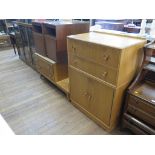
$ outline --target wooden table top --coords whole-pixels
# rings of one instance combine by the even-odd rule
[[[123,49],[137,44],[146,43],[146,40],[145,39],[141,39],[129,37],[116,35],[114,34],[115,35],[110,34],[93,32],[88,32],[90,33],[85,33],[81,34],[68,36],[68,38],[72,38],[78,40],[86,41],[87,42],[91,42],[97,44],[108,46],[120,49]]]

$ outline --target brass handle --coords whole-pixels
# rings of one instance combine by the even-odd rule
[[[109,58],[109,55],[104,55],[103,57],[106,62]]]
[[[108,72],[105,71],[102,75],[104,78],[107,76]]]
[[[92,97],[91,95],[88,95],[88,100],[90,101]]]
[[[134,113],[138,112],[136,111],[138,110],[134,109]]]
[[[76,48],[72,46],[73,52],[76,52]]]

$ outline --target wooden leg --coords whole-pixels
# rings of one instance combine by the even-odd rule
[[[15,44],[11,44],[13,45],[14,52],[16,56],[16,51]]]

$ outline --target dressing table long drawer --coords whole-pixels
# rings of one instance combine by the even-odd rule
[[[80,57],[85,58],[94,62],[98,64],[101,64],[109,66],[117,69],[119,67],[120,57],[121,54],[120,50],[115,48],[109,47],[98,45],[92,43],[86,42],[81,41],[72,39],[73,40],[70,40],[67,46],[68,48],[68,52],[70,53],[74,53],[74,55],[76,55]]]
[[[70,65],[83,71],[92,75],[96,77],[113,85],[116,85],[117,77],[117,70],[109,67],[98,64],[92,62],[87,60],[88,59],[81,58],[77,56],[73,55],[75,54],[70,54],[69,59],[69,65]]]

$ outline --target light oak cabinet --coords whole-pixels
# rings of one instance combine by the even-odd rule
[[[124,93],[128,85],[136,74],[137,70],[142,58],[141,56],[142,48],[146,42],[146,40],[126,37],[119,36],[108,34],[91,32],[87,33],[69,36],[67,41],[68,53],[69,70],[70,92],[70,98],[72,103],[91,118],[108,131],[110,131],[115,128],[118,122],[123,99]]]
[[[82,108],[86,109],[89,112],[93,114],[96,118],[101,120],[105,122],[105,123],[109,125],[111,109],[112,101],[113,97],[114,89],[111,88],[94,79],[83,73],[79,72],[79,71],[72,68],[70,68],[70,84],[71,88],[77,88],[75,89],[71,89],[71,93],[70,96],[73,101],[74,102],[78,103],[81,107]],[[78,81],[78,85],[77,83]]]

